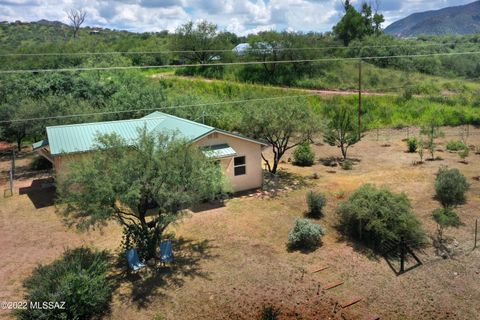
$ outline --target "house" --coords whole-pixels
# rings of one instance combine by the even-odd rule
[[[33,143],[33,150],[52,162],[57,175],[61,175],[65,170],[67,163],[87,155],[95,149],[95,142],[97,135],[116,133],[127,141],[132,141],[137,138],[139,129],[144,128],[151,132],[176,133],[202,148],[206,156],[218,160],[221,164],[224,172],[230,182],[234,192],[244,191],[261,187],[263,183],[262,160],[261,153],[266,144],[237,134],[160,112],[155,112],[139,119],[88,123],[54,126],[47,127],[46,130],[48,139]]]

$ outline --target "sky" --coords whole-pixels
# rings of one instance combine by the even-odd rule
[[[321,32],[330,31],[333,25],[341,18],[343,11],[341,0],[0,0],[0,21],[37,21],[41,19],[62,21],[68,23],[66,10],[73,8],[78,9],[84,9],[87,13],[86,25],[94,27],[101,27],[139,32],[168,30],[173,31],[180,25],[190,21],[208,20],[217,24],[221,30],[229,31],[241,35],[267,30],[310,31]],[[379,4],[379,10],[386,17],[385,27],[389,24],[414,12],[439,9],[445,7],[469,3],[473,0],[377,0]],[[358,5],[361,0],[351,1]],[[368,0],[375,4],[375,0]]]

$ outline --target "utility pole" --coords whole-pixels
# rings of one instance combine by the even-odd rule
[[[9,173],[9,180],[10,196],[14,195],[13,194],[13,168],[10,168]]]
[[[361,137],[361,124],[362,104],[362,60],[360,57],[359,61],[359,65],[358,84],[358,138],[360,141]]]
[[[16,156],[15,152],[15,148],[12,148],[12,165],[11,163],[12,171],[13,175],[15,175],[16,168],[15,167]]]

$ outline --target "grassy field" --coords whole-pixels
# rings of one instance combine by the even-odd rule
[[[274,305],[282,310],[282,319],[338,319],[363,319],[376,314],[383,319],[479,319],[480,287],[477,282],[480,265],[480,250],[472,251],[474,223],[480,206],[480,182],[472,178],[480,176],[480,155],[471,154],[468,164],[459,163],[459,155],[445,151],[445,141],[458,138],[458,128],[449,128],[439,148],[442,161],[430,161],[415,167],[411,163],[419,157],[415,154],[406,153],[405,132],[396,131],[380,135],[379,142],[372,133],[351,150],[351,157],[359,160],[351,172],[318,164],[304,169],[284,162],[281,168],[309,185],[300,189],[283,192],[277,197],[263,198],[255,194],[235,198],[228,201],[225,207],[196,210],[170,231],[177,235],[174,246],[177,262],[175,266],[148,270],[137,275],[126,274],[122,254],[112,276],[117,286],[108,319],[256,319],[263,305]],[[457,209],[464,225],[457,229],[447,230],[447,235],[458,241],[455,258],[445,260],[437,256],[431,245],[418,253],[423,265],[397,277],[382,257],[374,256],[367,250],[342,238],[336,228],[337,220],[335,209],[342,200],[363,183],[385,185],[397,192],[405,192],[411,200],[415,213],[430,236],[437,231],[430,212],[439,205],[433,198],[434,174],[441,165],[458,168],[465,174],[471,184],[467,203]],[[53,205],[47,201],[53,193],[47,189],[41,192],[31,192],[0,200],[0,241],[3,245],[0,267],[0,300],[14,301],[22,299],[21,282],[38,263],[47,263],[60,256],[64,249],[86,245],[118,251],[121,239],[121,229],[115,224],[87,233],[79,233],[63,224]],[[303,215],[306,210],[305,194],[310,189],[326,192],[328,200],[326,217],[318,221],[327,231],[323,246],[311,253],[291,252],[286,251],[286,238],[295,218]],[[318,159],[338,155],[340,150],[320,144],[314,147]],[[480,130],[472,128],[471,144],[480,145]],[[363,298],[359,303],[344,309],[336,306],[356,298]],[[329,291],[323,288],[339,281],[345,283]],[[0,318],[11,318],[7,312],[0,311]],[[319,173],[319,180],[307,178],[314,173]],[[330,267],[318,273],[311,272],[322,267]],[[33,178],[25,176],[24,185]],[[2,158],[3,166],[9,158]]]
[[[326,105],[344,103],[356,108],[358,104],[358,94],[353,91],[333,91],[313,89],[306,89],[242,83],[238,82],[187,77],[167,76],[156,75],[154,78],[158,86],[164,88],[170,106],[205,104],[201,106],[185,108],[169,109],[165,112],[175,112],[177,115],[197,121],[204,113],[207,124],[229,130],[241,130],[242,108],[248,105],[250,99],[268,98],[286,96],[301,96],[296,99],[291,99],[293,105],[300,107],[310,106],[321,115]],[[440,122],[446,125],[459,125],[467,121],[472,124],[480,124],[480,100],[475,92],[470,89],[463,93],[451,94],[414,95],[407,99],[402,94],[390,93],[367,92],[363,95],[362,102],[364,124],[370,129],[385,127],[395,128],[414,125],[422,125],[424,118],[438,111],[441,115]],[[244,101],[240,103],[232,103],[228,101]],[[439,78],[442,82],[447,80]]]
[[[465,79],[458,77],[448,77],[434,76],[418,72],[410,72],[389,68],[381,68],[367,62],[362,63],[362,86],[364,90],[374,92],[404,93],[406,87],[415,94],[421,94],[425,95],[434,94],[449,94],[471,92],[477,91],[480,87],[480,83],[472,79]],[[317,70],[311,75],[305,75],[296,77],[289,82],[288,86],[292,87],[312,89],[343,90],[354,90],[358,89],[358,61],[331,61],[329,62],[317,62],[312,64],[311,68]],[[239,82],[252,82],[242,79],[241,72],[242,68],[235,66],[227,66],[223,73],[215,75],[221,79]],[[187,74],[189,73],[178,69],[176,74]],[[263,82],[257,80],[256,84],[262,84]],[[258,69],[262,69],[262,66],[257,66]]]

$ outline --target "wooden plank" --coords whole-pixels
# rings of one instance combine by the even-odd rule
[[[323,271],[329,268],[328,266],[324,267],[323,267],[315,270],[310,273],[315,273]]]
[[[341,304],[341,306],[342,308],[346,308],[355,304],[361,301],[363,299],[361,298],[356,298],[349,300]]]
[[[332,283],[325,286],[324,289],[327,290],[332,289],[341,285],[345,282],[344,281],[340,281],[338,282]]]

